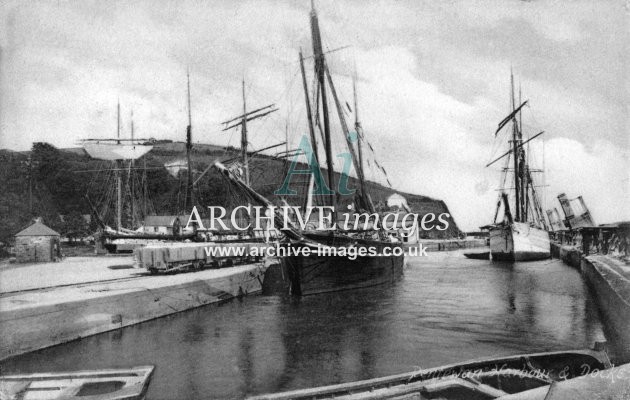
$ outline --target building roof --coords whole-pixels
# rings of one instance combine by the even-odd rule
[[[60,236],[60,234],[38,221],[33,224],[15,235],[16,237],[21,236]]]

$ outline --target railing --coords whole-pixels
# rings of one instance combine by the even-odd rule
[[[630,243],[630,226],[616,226],[612,227],[582,228],[580,231],[581,239],[581,248],[584,255],[600,254],[607,255],[605,254],[627,257]]]
[[[624,223],[610,226],[584,227],[573,230],[551,232],[550,234],[553,241],[561,245],[565,245],[574,246],[580,249],[584,255],[602,254],[604,255],[608,254],[616,256],[628,257],[630,248],[630,224]]]

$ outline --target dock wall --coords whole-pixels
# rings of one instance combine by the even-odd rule
[[[596,295],[596,300],[600,311],[603,315],[605,323],[615,336],[620,339],[620,342],[625,343],[625,351],[630,352],[630,276],[623,270],[628,267],[623,266],[615,260],[606,256],[588,256],[581,259],[581,271],[588,284],[594,291]]]
[[[110,282],[94,283],[7,294],[0,297],[0,360],[6,358],[96,334],[121,328],[164,316],[260,291],[265,269],[265,264],[251,264],[216,270],[206,270],[198,272],[163,276],[142,276],[137,278]]]
[[[583,256],[581,251],[574,246],[552,243],[552,256],[562,259],[567,264],[580,270],[585,281],[592,290],[597,304],[608,332],[614,335],[614,341],[620,347],[619,352],[623,355],[624,359],[630,356],[630,267],[618,259],[609,255],[597,255]]]

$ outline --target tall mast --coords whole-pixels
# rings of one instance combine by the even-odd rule
[[[356,83],[356,66],[355,69],[355,74],[353,77],[353,94],[354,102],[355,124],[355,131],[357,135],[358,161],[358,167],[361,171],[361,175],[364,179],[364,173],[363,152],[362,147],[363,134],[362,127],[359,121],[359,116],[357,96]],[[364,193],[361,195],[367,196],[367,193],[365,191],[365,183],[363,179],[361,179],[361,191]]]
[[[311,107],[307,81],[305,71],[303,54],[300,48],[299,56],[302,78],[303,86],[305,97],[306,107],[311,145],[315,159],[318,162],[317,144],[313,122],[313,117]]]
[[[184,207],[184,211],[187,211],[189,207],[192,207],[193,199],[193,191],[192,168],[191,161],[192,139],[191,105],[190,90],[190,80],[189,73],[187,70],[187,93],[188,115],[187,137],[186,144],[187,166],[187,177],[186,194]]]
[[[142,199],[143,214],[142,215],[143,219],[145,219],[147,215],[147,178],[146,169],[147,171],[146,164],[146,157],[143,156],[143,185],[142,190],[143,192],[142,197],[143,201]]]
[[[355,167],[362,191],[361,195],[364,205],[367,206],[369,212],[374,212],[375,209],[367,193],[363,190],[365,186],[363,172],[359,165],[358,157],[349,136],[350,132],[346,123],[343,111],[343,107],[340,102],[335,89],[330,72],[326,66],[326,73],[330,89],[337,108],[337,111],[340,122],[346,141],[347,146],[351,156],[352,163]]]
[[[245,183],[249,186],[250,182],[248,161],[247,146],[248,148],[247,127],[247,115],[246,106],[245,83],[243,78],[242,83],[243,112],[243,116],[241,124],[241,150],[242,160],[244,167],[245,179]]]
[[[308,122],[311,145],[314,160],[310,160],[311,166],[315,160],[319,169],[319,161],[317,149],[317,143],[314,126],[309,94],[304,65],[304,57],[300,48],[299,56],[302,79],[305,98]],[[312,190],[314,183],[314,176],[311,174],[309,181],[308,189],[304,205],[305,209],[313,204],[312,200]]]
[[[120,126],[121,122],[120,117],[120,101],[118,101],[117,106],[117,139],[119,139],[120,139]],[[118,140],[118,142],[116,143],[120,144],[120,141]]]
[[[134,214],[135,192],[135,186],[133,173],[134,169],[134,161],[133,157],[130,161],[129,175],[131,196],[130,197],[130,203],[131,225],[131,229],[135,228],[134,222]],[[135,146],[134,141],[134,129],[133,114],[133,110],[131,110],[130,118],[131,138],[131,142],[132,146]]]
[[[515,198],[515,221],[521,221],[521,205],[519,173],[519,148],[517,139],[518,137],[518,130],[516,116],[514,116],[513,121],[513,133],[512,144],[514,157],[514,176]],[[516,107],[515,105],[514,90],[514,79],[512,69],[511,70],[511,99],[512,111],[515,111]]]
[[[319,27],[317,14],[314,7],[313,1],[311,1],[311,10],[310,17],[312,38],[312,42],[315,64],[315,72],[318,82],[318,87],[320,88],[323,119],[324,125],[324,141],[326,157],[328,181],[329,187],[333,189],[337,186],[335,184],[330,131],[330,125],[327,100],[325,84],[325,60],[322,48],[320,31]],[[336,207],[336,196],[332,195],[330,201],[334,210]],[[334,212],[333,213],[333,221],[335,221]]]
[[[247,122],[256,119],[263,117],[279,109],[275,108],[275,104],[272,104],[247,112],[245,89],[245,83],[243,79],[242,84],[243,114],[221,123],[225,125],[224,131],[241,127],[241,157],[244,168],[245,175],[243,180],[248,186],[250,179],[249,175],[248,154]]]
[[[133,114],[133,110],[131,110],[130,115],[130,124],[131,142],[133,146],[134,142],[133,144],[134,139],[134,129]]]
[[[121,168],[121,164],[119,160],[115,160],[115,165],[116,191],[117,196],[116,201],[116,224],[117,230],[120,230],[122,226],[122,189]],[[118,100],[117,109],[117,139],[120,139],[120,104]],[[120,145],[120,140],[116,142]]]
[[[520,152],[523,162],[521,166],[521,186],[522,208],[521,215],[522,221],[526,222],[528,219],[528,214],[530,198],[529,196],[528,185],[533,184],[531,181],[531,177],[528,164],[525,160],[525,150],[523,146],[522,137],[522,111],[519,112],[518,137],[519,135]],[[522,104],[521,95],[521,84],[519,78],[519,104]],[[532,192],[534,189],[532,185]]]

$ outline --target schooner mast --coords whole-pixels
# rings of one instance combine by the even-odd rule
[[[247,129],[247,109],[246,104],[245,85],[245,81],[243,78],[242,83],[242,88],[243,110],[243,115],[241,125],[241,153],[242,161],[244,169],[244,173],[245,183],[250,186],[250,175],[248,161],[248,155],[247,150],[248,146]]]
[[[117,195],[116,210],[116,229],[119,230],[122,228],[122,182],[120,161],[115,159],[115,168],[116,190]],[[117,106],[117,144],[121,145],[120,144],[120,127],[121,123],[120,114],[120,101],[118,101]]]
[[[302,50],[300,48],[299,56],[302,79],[305,98],[308,125],[313,159],[308,161],[310,164],[319,166],[319,158],[317,150],[317,142],[315,132],[315,128],[313,124],[313,118],[308,87],[305,70]],[[313,196],[312,192],[315,178],[311,173],[309,181],[308,190],[304,203],[304,210],[313,205],[312,204]],[[312,164],[314,160],[315,164]]]
[[[348,149],[360,183],[360,196],[363,206],[367,207],[368,211],[374,212],[375,208],[365,189],[365,180],[363,172],[362,159],[362,152],[360,143],[361,133],[356,131],[359,141],[358,148],[361,155],[357,155],[343,111],[343,107],[338,96],[322,49],[321,38],[316,10],[312,3],[311,18],[311,24],[313,47],[315,63],[315,73],[317,78],[318,84],[317,92],[321,94],[322,111],[324,123],[324,137],[329,183],[329,187],[334,190],[335,186],[334,177],[334,172],[332,160],[332,145],[330,137],[330,126],[325,83],[327,80],[330,91],[334,100],[339,120]],[[334,210],[336,204],[336,198],[333,194],[331,202]],[[360,123],[357,116],[355,116],[355,127],[360,128]],[[335,219],[333,210],[333,222]],[[355,94],[355,104],[356,102],[356,92]]]
[[[129,169],[128,180],[130,187],[130,199],[131,197],[130,206],[130,210],[131,228],[135,230],[135,217],[134,212],[135,212],[134,208],[135,192],[135,180],[132,175],[132,171],[134,170],[135,164],[134,160],[132,158],[129,162]],[[130,125],[131,139],[132,145],[134,142],[134,131],[133,112],[133,108],[130,113]]]
[[[245,183],[249,186],[250,184],[249,159],[248,148],[248,139],[247,122],[263,117],[279,109],[275,108],[275,104],[271,104],[248,112],[247,107],[245,87],[245,81],[243,78],[242,83],[242,94],[243,114],[221,123],[225,125],[222,131],[240,127],[241,129],[241,161],[243,165],[243,178]]]
[[[190,87],[190,76],[188,71],[187,74],[187,93],[188,115],[188,122],[186,140],[187,173],[186,193],[185,198],[184,206],[183,210],[185,211],[192,207],[193,203],[193,191],[192,168],[191,162],[192,140],[191,106]]]
[[[358,156],[358,164],[357,169],[360,183],[361,193],[361,199],[362,197],[364,207],[367,207],[370,212],[374,212],[375,208],[366,190],[364,169],[363,156],[363,149],[362,142],[364,139],[364,133],[359,118],[356,83],[356,70],[353,79],[353,94],[354,102],[355,124],[355,128]]]
[[[362,143],[363,137],[363,133],[361,124],[359,120],[359,115],[357,98],[356,79],[356,70],[353,79],[353,97],[354,103],[355,125],[355,131],[357,135],[357,142],[359,165],[359,169],[364,172],[363,154]],[[362,191],[366,191],[364,187],[362,187]]]
[[[515,199],[515,221],[522,222],[521,218],[522,206],[522,196],[523,194],[521,188],[521,177],[520,168],[522,151],[520,147],[521,135],[515,114],[513,118],[512,131],[513,163],[514,175]],[[511,94],[512,114],[516,111],[514,92],[514,80],[512,70],[511,73]]]
[[[131,139],[123,139],[120,137],[121,127],[120,100],[117,105],[117,119],[116,138],[86,139],[81,140],[84,150],[93,158],[108,161],[113,164],[113,168],[109,170],[114,172],[115,206],[115,225],[117,231],[124,230],[123,221],[124,202],[123,199],[123,170],[128,169],[124,195],[125,199],[129,196],[131,203],[127,208],[131,216],[130,221],[133,229],[134,215],[136,211],[134,203],[136,195],[135,183],[132,174],[135,169],[135,161],[150,151],[153,147],[144,143],[149,139],[137,139],[135,136],[133,118],[131,120]],[[79,172],[90,172],[88,171],[76,171]]]
[[[325,58],[323,53],[318,18],[313,2],[311,2],[311,10],[310,17],[312,40],[315,64],[315,73],[318,84],[318,88],[317,92],[321,94],[321,102],[323,118],[324,140],[328,180],[328,187],[334,190],[336,186],[335,183],[331,143],[330,126],[327,99],[325,87],[325,73],[326,67]],[[332,220],[335,221],[336,196],[333,194],[331,197],[330,204],[333,208]],[[318,97],[315,101],[319,101]]]

